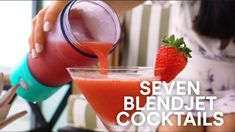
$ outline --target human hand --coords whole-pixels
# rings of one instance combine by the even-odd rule
[[[9,104],[14,96],[16,91],[19,86],[20,85],[17,85],[11,88],[2,96],[1,95],[0,102],[0,129],[1,129],[14,121],[18,119],[28,113],[26,112],[28,111],[22,111],[11,116],[7,118],[7,116],[9,112],[11,105],[12,104]],[[4,83],[4,78],[2,73],[0,73],[0,96],[3,89]]]
[[[32,29],[31,34],[29,38],[30,51],[32,56],[32,58],[34,58],[38,57],[43,50],[44,49],[45,33],[51,31],[53,28],[57,18],[59,14],[64,7],[65,5],[68,1],[66,0],[56,0],[58,1],[53,1],[49,6],[45,7],[39,11],[39,13],[33,18],[32,23]]]

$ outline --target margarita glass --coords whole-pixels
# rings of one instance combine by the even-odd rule
[[[89,103],[101,120],[106,128],[110,131],[123,131],[127,130],[130,125],[125,127],[119,126],[117,122],[116,117],[118,113],[124,111],[124,96],[130,96],[134,98],[139,96],[140,100],[140,106],[144,106],[146,101],[146,97],[151,95],[142,95],[140,92],[141,89],[140,84],[143,81],[148,81],[159,80],[159,78],[154,76],[154,68],[148,67],[109,67],[109,69],[102,69],[95,67],[78,67],[74,68],[67,68],[72,78],[79,89],[82,92]],[[136,111],[134,107],[134,110],[130,110],[126,111],[130,116],[121,118],[119,119],[123,122],[130,120],[131,115]],[[106,70],[108,74],[101,74],[99,70]]]

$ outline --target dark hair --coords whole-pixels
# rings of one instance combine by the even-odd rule
[[[198,15],[195,18],[194,23],[194,27],[195,31],[202,35],[213,38],[227,39],[230,38],[235,37],[235,1],[231,0],[201,0],[201,3]]]

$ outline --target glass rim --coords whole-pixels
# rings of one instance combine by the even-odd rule
[[[97,80],[101,79],[98,77],[105,77],[106,81],[107,79],[109,80],[116,79],[111,75],[118,75],[120,80],[120,77],[122,78],[121,80],[125,80],[127,76],[128,77],[133,77],[139,80],[143,78],[145,79],[147,78],[149,79],[160,80],[161,77],[159,76],[155,76],[155,72],[156,70],[160,70],[160,72],[164,72],[164,69],[166,68],[161,68],[155,69],[154,67],[140,66],[112,66],[107,69],[100,69],[99,67],[85,66],[79,66],[75,67],[70,67],[66,68],[68,72],[72,78],[89,78],[89,75],[93,80],[95,75]],[[109,72],[107,73],[109,74],[103,74],[100,72],[101,70]],[[137,77],[136,75],[142,75]],[[123,75],[123,76],[119,76],[119,75]],[[103,79],[105,78],[100,78]],[[91,75],[93,76],[90,76]],[[110,75],[112,76],[109,76]]]
[[[100,67],[94,66],[78,66],[74,67],[69,67],[65,68],[69,71],[71,70],[86,71],[98,71],[102,70],[113,71],[134,71],[149,70],[163,70],[166,68],[157,68],[157,69],[153,67],[143,66],[109,66],[108,68],[102,69]]]

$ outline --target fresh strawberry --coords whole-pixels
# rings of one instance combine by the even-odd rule
[[[188,48],[187,47],[183,39],[184,38],[175,39],[175,37],[176,36],[172,35],[169,37],[164,37],[164,45],[160,46],[157,56],[156,60],[155,69],[161,69],[159,70],[155,70],[155,76],[159,76],[161,79],[161,81],[164,81],[169,82],[175,78],[185,67],[187,63],[187,59],[188,57],[191,58],[190,52],[192,51]]]

